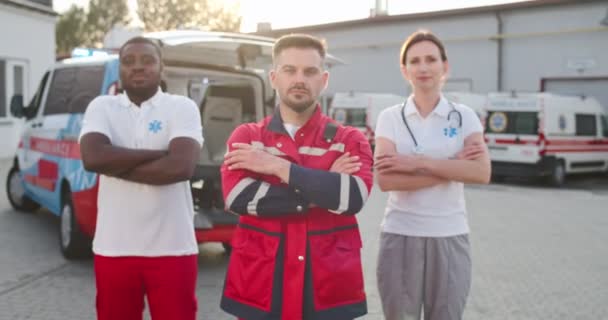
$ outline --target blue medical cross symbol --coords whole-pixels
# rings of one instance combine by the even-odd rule
[[[156,120],[155,120],[149,123],[149,131],[155,133],[157,133],[162,130],[162,124],[160,121]]]
[[[457,129],[452,127],[448,128],[444,128],[444,135],[449,137],[451,138],[457,135]]]

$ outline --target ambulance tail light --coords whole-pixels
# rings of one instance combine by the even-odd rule
[[[539,134],[539,138],[538,139],[537,144],[539,147],[539,156],[543,157],[544,156],[546,155],[546,150],[547,142],[544,133],[540,132]]]

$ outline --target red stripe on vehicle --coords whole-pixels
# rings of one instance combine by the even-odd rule
[[[77,141],[73,141],[57,140],[41,138],[33,137],[30,140],[30,150],[40,152],[47,154],[64,158],[75,159],[81,159],[79,145]]]
[[[585,152],[607,152],[608,154],[608,148],[600,147],[596,148],[573,148],[553,149],[547,149],[546,152],[547,154],[556,153],[569,153],[580,152],[578,153]]]
[[[497,144],[507,144],[526,145],[535,145],[537,144],[537,140],[527,140],[519,139],[521,140],[509,139],[496,139],[494,142]]]

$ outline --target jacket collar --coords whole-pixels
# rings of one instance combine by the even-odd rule
[[[269,130],[280,134],[289,135],[284,126],[284,123],[281,116],[280,112],[280,108],[277,106],[275,109],[274,113],[267,128]],[[319,105],[317,103],[316,108],[314,112],[307,122],[303,125],[301,129],[307,128],[318,123],[321,116],[321,110]]]

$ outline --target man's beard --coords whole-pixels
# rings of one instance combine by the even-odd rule
[[[310,98],[311,99],[299,100],[291,100],[288,92],[285,97],[285,99],[282,99],[284,104],[292,110],[296,112],[297,113],[302,113],[309,109],[315,102],[316,99]],[[306,89],[302,88],[303,89],[309,92],[310,94],[310,91]]]
[[[285,99],[287,100],[283,101],[286,106],[297,113],[302,113],[309,109],[310,106],[314,104],[315,101],[309,99],[304,101],[298,102],[292,101],[289,99]]]

